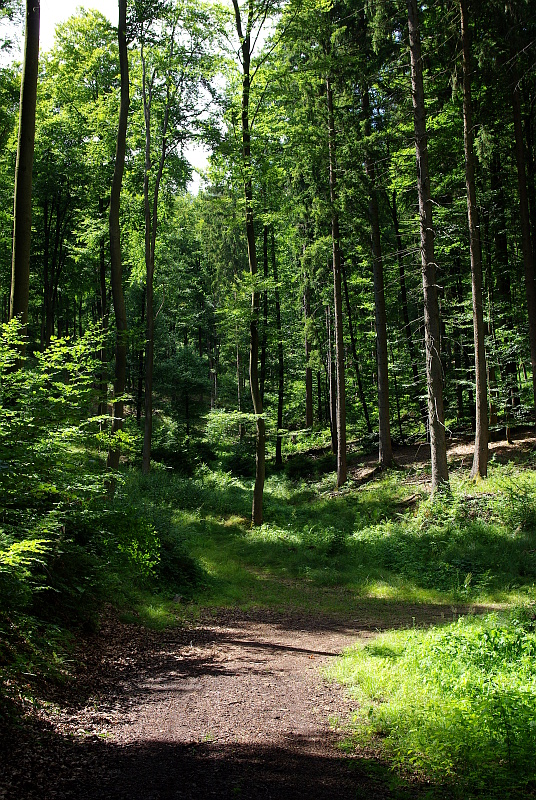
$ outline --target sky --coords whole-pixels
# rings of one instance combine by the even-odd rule
[[[40,51],[44,52],[50,49],[54,43],[54,32],[57,24],[63,22],[76,13],[78,8],[93,9],[97,10],[107,17],[115,27],[118,22],[118,5],[117,0],[88,0],[84,2],[80,0],[41,0],[40,27]],[[207,151],[203,148],[186,148],[186,156],[195,169],[204,170],[207,165]],[[200,176],[194,172],[194,179],[189,185],[189,190],[196,195],[200,184]],[[20,30],[17,37],[20,41],[22,46],[24,31]]]
[[[110,20],[113,25],[117,25],[118,21],[118,5],[117,0],[89,0],[86,2],[80,2],[80,0],[41,0],[40,33],[40,45],[42,50],[47,50],[52,47],[54,40],[54,31],[57,24],[66,20],[76,12],[78,7],[83,7],[87,9],[94,9],[99,11]]]

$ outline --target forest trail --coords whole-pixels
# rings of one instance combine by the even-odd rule
[[[5,763],[10,763],[2,799],[32,800],[40,799],[187,800],[207,798],[258,798],[324,800],[366,797],[385,798],[418,797],[419,787],[388,789],[392,773],[369,754],[347,755],[336,746],[344,735],[344,722],[353,707],[341,686],[325,682],[320,669],[329,659],[360,639],[373,636],[379,628],[436,622],[453,613],[445,607],[398,605],[395,614],[391,603],[366,605],[349,620],[270,611],[218,611],[188,628],[157,632],[105,618],[100,633],[86,640],[78,678],[65,695],[40,711],[38,721],[10,741]],[[334,730],[337,719],[342,728]]]

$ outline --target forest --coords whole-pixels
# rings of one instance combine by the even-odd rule
[[[525,798],[536,797],[536,8],[532,0],[227,0],[118,0],[118,27],[96,10],[82,8],[56,28],[53,47],[40,47],[40,24],[47,11],[38,0],[0,0],[0,584],[0,798],[268,797]],[[196,696],[195,714],[177,698],[183,691]]]

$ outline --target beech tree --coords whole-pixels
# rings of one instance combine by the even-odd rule
[[[21,85],[18,141],[15,174],[13,236],[12,266],[9,318],[19,317],[23,325],[27,325],[28,317],[31,232],[32,222],[32,177],[34,153],[39,50],[40,0],[26,0],[26,19],[23,70]]]
[[[125,162],[127,125],[130,100],[129,75],[127,44],[127,0],[118,0],[119,19],[118,24],[118,37],[121,83],[120,104],[113,178],[110,197],[109,212],[110,260],[112,294],[115,316],[116,338],[115,359],[114,402],[111,432],[113,438],[123,427],[124,406],[124,395],[126,387],[127,349],[127,319],[123,285],[123,275],[121,249],[120,210],[121,192]],[[118,442],[112,438],[107,461],[108,467],[116,469],[119,465],[120,449]]]
[[[487,379],[484,332],[480,229],[476,198],[475,177],[473,120],[471,90],[471,53],[467,6],[467,0],[460,0],[461,29],[463,53],[463,104],[465,160],[470,251],[471,259],[473,318],[475,352],[476,398],[476,426],[475,449],[471,477],[487,477],[488,445]]]
[[[417,0],[408,0],[408,20],[410,51],[412,94],[414,113],[414,127],[417,167],[417,177],[420,223],[422,272],[424,299],[426,365],[432,473],[432,492],[449,483],[446,453],[445,420],[443,404],[443,387],[442,368],[440,356],[440,324],[436,277],[436,267],[434,249],[434,234],[428,160],[426,118],[421,47]]]
[[[239,41],[239,55],[242,71],[241,116],[241,129],[245,206],[245,224],[249,269],[253,282],[251,301],[249,372],[250,389],[256,421],[256,468],[252,507],[252,525],[257,526],[262,524],[263,516],[263,495],[265,476],[265,451],[266,429],[259,379],[259,332],[260,292],[255,283],[257,272],[257,258],[253,202],[253,189],[251,147],[250,98],[252,78],[251,66],[252,56],[259,30],[267,16],[269,9],[269,1],[267,0],[258,8],[253,0],[249,0],[245,9],[241,9],[237,0],[233,0],[236,30]]]

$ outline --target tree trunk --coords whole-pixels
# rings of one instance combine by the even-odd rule
[[[310,294],[309,277],[307,274],[305,277],[304,305],[305,325],[305,341],[306,383],[306,428],[312,428],[313,424],[313,388],[312,367],[310,366],[311,346],[308,331],[308,322],[310,318]]]
[[[355,336],[353,326],[346,272],[345,265],[341,258],[341,269],[346,307],[350,335],[352,356],[358,387],[358,392],[366,423],[368,432],[372,433],[373,430],[369,415],[368,408],[364,392],[357,353]]]
[[[138,353],[138,375],[137,388],[136,411],[136,419],[138,427],[140,427],[144,393],[144,352],[145,348],[141,347]],[[146,291],[144,286],[142,294],[141,311],[141,327],[145,328]]]
[[[100,393],[98,413],[102,418],[106,414],[107,398],[107,356],[106,341],[108,326],[108,319],[109,313],[107,305],[106,267],[105,256],[105,238],[103,233],[100,239],[99,254],[99,300],[98,305],[101,327],[101,334],[102,338],[100,352]],[[101,196],[99,199],[99,216],[104,220],[105,209],[104,206],[104,200]]]
[[[150,202],[149,187],[151,168],[151,130],[152,84],[147,82],[144,48],[142,43],[141,51],[144,117],[145,125],[144,209],[145,227],[146,302],[145,380],[144,435],[142,462],[142,473],[146,475],[150,473],[152,435],[152,396],[154,361],[154,276],[156,243],[157,235],[159,190],[167,154],[167,134],[169,118],[170,94],[168,85],[162,125],[162,141],[158,167],[152,194],[152,203]]]
[[[237,32],[241,46],[243,76],[242,91],[242,136],[243,156],[246,230],[249,270],[254,282],[257,271],[257,263],[252,195],[251,158],[251,136],[249,120],[250,68],[252,47],[251,40],[251,29],[254,15],[253,0],[249,0],[245,36],[242,30],[241,15],[238,0],[233,0]],[[265,422],[263,416],[263,405],[260,391],[258,370],[259,350],[258,326],[260,307],[260,294],[254,285],[251,302],[250,343],[249,376],[251,393],[256,422],[256,471],[252,507],[252,524],[257,527],[263,523],[263,493],[265,477]]]
[[[472,284],[473,323],[474,333],[476,394],[475,447],[471,478],[483,478],[487,477],[488,446],[487,371],[486,367],[482,283],[482,269],[480,231],[476,198],[474,156],[471,86],[471,64],[470,37],[468,25],[466,0],[460,0],[461,25],[463,53],[463,104],[466,181]]]
[[[268,226],[263,224],[263,265],[265,285],[263,293],[263,315],[262,334],[261,347],[260,370],[260,391],[262,403],[264,404],[264,397],[266,377],[266,361],[267,341],[268,319],[268,294],[266,286],[268,275]]]
[[[530,220],[526,179],[520,91],[517,82],[512,93],[512,102],[515,138],[515,147],[518,181],[519,205],[522,247],[528,315],[530,352],[532,370],[532,378],[534,403],[536,406],[536,289],[530,227]]]
[[[127,327],[126,309],[123,290],[119,211],[126,150],[126,137],[129,106],[129,83],[128,60],[126,37],[126,8],[127,0],[118,0],[119,12],[118,35],[121,78],[121,95],[114,170],[110,199],[109,218],[110,252],[112,296],[114,305],[116,332],[116,347],[114,389],[114,403],[112,425],[112,436],[122,429],[123,421],[123,397],[126,383]],[[115,469],[119,466],[120,447],[112,438],[107,461],[108,467]]]
[[[329,306],[326,306],[327,351],[327,372],[329,395],[329,415],[331,438],[331,445],[332,453],[337,454],[338,449],[337,442],[336,408],[337,404],[336,395],[336,378],[334,373],[333,364],[332,330],[331,321],[331,310]]]
[[[418,406],[421,418],[426,429],[427,425],[427,412],[426,405],[422,398],[420,388],[420,380],[416,352],[409,315],[404,261],[403,256],[403,249],[398,217],[396,194],[396,190],[393,190],[392,205],[390,206],[395,234],[397,249],[397,256],[399,271],[400,295],[405,335],[409,353],[414,384],[415,400]]]
[[[343,336],[342,303],[340,240],[339,221],[337,205],[336,162],[336,140],[332,89],[330,78],[326,77],[326,86],[328,113],[329,178],[332,221],[334,301],[337,397],[336,419],[337,441],[337,487],[341,487],[347,480],[346,451],[346,411],[344,345]]]
[[[281,432],[283,425],[284,378],[284,364],[280,301],[277,262],[275,244],[275,236],[272,224],[271,232],[272,269],[275,287],[275,300],[276,322],[278,349],[278,398],[276,452],[275,463],[277,467],[282,466],[282,436]]]
[[[32,176],[34,153],[39,48],[40,0],[26,0],[26,20],[24,58],[20,97],[19,126],[14,189],[14,214],[10,303],[10,319],[17,317],[25,328],[28,321],[30,257],[32,213]]]
[[[428,160],[424,90],[417,0],[408,0],[408,23],[410,46],[412,97],[414,112],[414,128],[417,168],[417,176],[421,237],[421,251],[424,305],[425,341],[429,424],[431,451],[432,477],[432,493],[443,485],[448,486],[448,471],[446,453],[446,441],[444,421],[442,369],[440,355],[440,338],[439,309],[436,279],[436,267],[434,251],[434,236]]]
[[[371,246],[372,250],[376,339],[376,350],[378,390],[379,438],[379,462],[381,466],[388,467],[392,465],[393,459],[390,425],[388,364],[386,313],[383,268],[379,219],[379,212],[374,163],[371,154],[367,151],[365,155],[365,169],[370,182],[369,213],[371,228]],[[368,139],[371,134],[371,111],[368,87],[363,92],[363,109],[365,116],[365,135]]]

